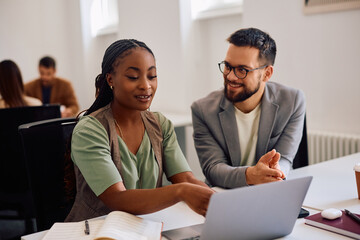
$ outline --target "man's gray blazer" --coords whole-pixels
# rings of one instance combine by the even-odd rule
[[[243,186],[247,186],[246,180],[245,171],[248,166],[240,166],[241,158],[241,152],[239,143],[238,130],[235,115],[234,105],[224,95],[223,89],[211,93],[206,97],[196,101],[191,105],[194,131],[193,135],[196,149],[203,172],[210,184],[225,188],[233,188]],[[274,82],[267,82],[261,102],[261,112],[258,133],[258,137],[255,160],[257,162],[261,156],[273,149],[281,154],[281,158],[279,162],[281,168],[286,176],[292,165],[292,162],[297,152],[302,135],[305,113],[305,101],[304,94],[299,90],[293,89]]]

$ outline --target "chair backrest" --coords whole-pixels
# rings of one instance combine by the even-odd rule
[[[308,154],[307,132],[306,120],[306,117],[305,115],[304,120],[303,133],[301,141],[297,152],[293,161],[293,169],[299,168],[302,167],[307,166],[309,165]]]
[[[19,130],[22,140],[25,159],[30,180],[30,186],[33,198],[35,209],[35,214],[38,230],[42,230],[50,228],[54,222],[64,221],[72,206],[73,202],[66,199],[64,178],[65,158],[67,148],[71,138],[72,132],[77,122],[76,118],[60,118],[56,119],[42,121],[21,125]]]
[[[12,230],[8,229],[5,235],[18,236],[31,233],[37,230],[34,220],[34,214],[32,200],[24,158],[20,136],[18,132],[19,125],[36,121],[61,117],[60,105],[44,105],[42,106],[33,106],[13,108],[0,109],[0,197],[0,217]],[[21,230],[21,224],[16,227],[12,225],[14,220],[25,223],[25,230]],[[4,237],[2,229],[0,226],[0,238]]]
[[[43,120],[55,118],[59,118],[61,116],[60,105],[45,105],[41,106],[34,106],[0,109],[0,154],[1,152],[0,161],[0,192],[22,192],[28,188],[25,166],[23,160],[23,156],[20,138],[18,132],[18,127],[22,124]]]

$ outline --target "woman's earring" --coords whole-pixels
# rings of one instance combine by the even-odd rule
[[[110,86],[111,90],[113,90],[113,86]]]

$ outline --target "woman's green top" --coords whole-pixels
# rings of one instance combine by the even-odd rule
[[[74,162],[80,170],[86,181],[94,193],[98,196],[106,190],[107,188],[116,183],[122,181],[127,189],[150,189],[156,187],[159,171],[153,150],[151,146],[150,140],[146,131],[136,155],[133,154],[127,147],[124,141],[118,136],[121,159],[121,176],[112,159],[108,135],[105,129],[99,121],[91,116],[83,116],[75,128],[72,137],[71,155]],[[178,144],[174,128],[170,120],[167,119],[160,113],[153,112],[158,118],[162,130],[163,138],[163,150],[164,172],[168,178],[174,175],[182,172],[191,171],[189,166]]]

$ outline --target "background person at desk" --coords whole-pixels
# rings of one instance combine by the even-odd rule
[[[71,83],[64,79],[55,76],[56,70],[56,65],[55,60],[51,57],[47,56],[40,59],[39,64],[39,68],[40,78],[34,80],[26,84],[25,85],[25,93],[30,96],[37,98],[41,100],[43,104],[62,104],[61,113],[62,117],[71,117],[76,115],[79,110],[79,106]]]
[[[207,185],[194,177],[184,157],[178,144],[172,123],[160,113],[153,113],[148,111],[157,88],[157,73],[154,55],[150,49],[142,42],[135,40],[119,40],[110,45],[105,52],[102,64],[102,73],[97,77],[101,84],[99,93],[95,101],[75,127],[72,137],[71,155],[74,163],[77,186],[77,192],[74,206],[65,221],[78,221],[107,214],[112,210],[120,210],[135,214],[146,214],[160,210],[182,201],[199,214],[205,215],[210,197],[214,193]],[[173,185],[162,187],[161,182],[163,170]]]
[[[24,87],[22,78],[20,70],[15,62],[9,60],[5,60],[0,63],[0,108],[7,108],[29,106],[35,106],[42,105],[42,103],[39,99],[27,96],[24,93]]]
[[[280,180],[285,177],[290,169],[301,139],[305,110],[305,100],[302,92],[273,82],[268,82],[272,75],[276,52],[276,43],[267,33],[255,28],[237,30],[227,39],[230,44],[224,61],[218,64],[224,78],[224,89],[213,92],[206,97],[193,103],[191,108],[193,121],[195,146],[203,172],[210,184],[225,188],[232,188]]]

